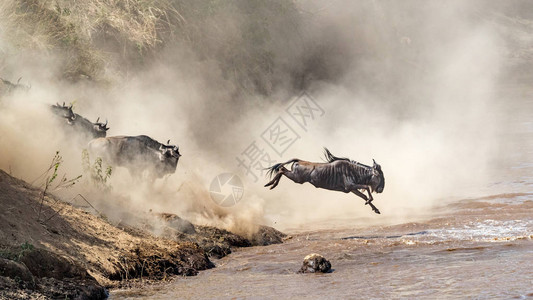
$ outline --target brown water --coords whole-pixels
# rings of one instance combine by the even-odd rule
[[[113,291],[110,299],[171,299],[182,298],[227,299],[241,298],[264,299],[334,298],[339,299],[454,299],[458,298],[479,299],[533,299],[533,106],[532,95],[527,94],[521,100],[519,108],[506,108],[513,111],[516,132],[505,133],[505,142],[510,151],[503,164],[496,164],[500,175],[479,191],[480,197],[450,200],[413,222],[394,224],[366,226],[346,220],[328,220],[320,223],[304,224],[298,228],[284,230],[293,237],[280,245],[236,249],[230,256],[214,261],[216,268],[201,272],[198,276],[179,278],[168,284],[141,290]],[[333,272],[326,274],[297,274],[304,257],[312,252],[322,254],[331,261]],[[502,114],[512,113],[503,109]]]
[[[353,298],[357,299],[422,298],[484,298],[488,299],[533,298],[533,193],[516,193],[463,201],[443,208],[442,216],[429,221],[371,228],[349,228],[330,230],[325,229],[298,233],[282,245],[239,249],[229,256],[215,262],[218,267],[201,273],[196,277],[179,278],[170,284],[142,291],[118,291],[113,293],[112,299],[141,298],[146,299],[201,298],[229,299],[234,298]],[[320,253],[331,261],[333,272],[326,274],[296,274],[304,257],[313,252]]]

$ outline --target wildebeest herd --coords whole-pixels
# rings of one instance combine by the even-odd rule
[[[53,113],[65,120],[65,124],[83,138],[89,140],[87,145],[89,153],[101,158],[110,165],[126,167],[132,175],[140,176],[145,169],[154,178],[160,178],[168,174],[174,174],[181,155],[178,146],[169,144],[170,140],[164,145],[145,135],[133,136],[120,136],[106,137],[108,122],[100,123],[99,118],[93,123],[72,110],[72,105],[66,107],[64,103],[51,106]],[[380,214],[380,212],[373,204],[372,192],[383,193],[385,181],[383,172],[380,165],[374,161],[372,167],[346,158],[336,157],[325,147],[326,163],[318,163],[294,159],[281,163],[276,164],[268,168],[267,174],[274,178],[264,186],[274,189],[279,183],[283,175],[295,182],[301,184],[308,182],[318,188],[355,194],[365,200],[365,204],[369,205],[375,213]],[[284,168],[292,162],[291,170]],[[365,190],[369,196],[364,194]]]
[[[64,102],[62,105],[57,104],[51,106],[53,113],[60,117],[65,119],[66,122],[77,135],[82,135],[81,139],[92,139],[96,138],[105,137],[108,129],[107,123],[100,123],[98,118],[95,123],[93,123],[87,119],[78,114],[73,112],[72,105],[66,107]]]
[[[107,122],[103,123],[99,122],[99,117],[94,123],[78,114],[73,112],[73,105],[57,104],[51,106],[53,113],[65,121],[66,128],[87,144],[88,152],[100,158],[112,166],[121,166],[127,168],[131,174],[138,177],[146,170],[152,178],[160,178],[174,173],[181,155],[178,146],[169,144],[169,139],[165,145],[145,135],[133,136],[120,136],[106,137],[108,129]],[[380,165],[373,161],[373,167],[349,159],[336,157],[325,147],[326,163],[317,163],[295,159],[269,166],[267,174],[274,178],[264,186],[274,189],[279,183],[283,175],[295,182],[302,184],[309,181],[314,187],[347,193],[351,192],[365,200],[375,213],[380,214],[380,212],[373,204],[372,192],[383,193],[385,181],[383,172]],[[4,79],[0,78],[3,94],[19,90],[28,91],[31,86],[20,83],[20,77],[16,84]],[[292,162],[291,171],[284,167]],[[367,192],[368,196],[363,193]]]
[[[175,172],[180,155],[178,146],[169,144],[170,140],[165,144],[160,143],[145,135],[135,136],[120,136],[106,137],[109,128],[107,126],[108,122],[103,123],[99,122],[99,117],[94,123],[78,114],[73,112],[72,105],[69,106],[57,104],[50,106],[53,113],[64,120],[65,127],[71,134],[75,134],[77,138],[83,141],[88,142],[87,147],[90,154],[101,158],[108,164],[114,166],[121,166],[127,168],[133,176],[141,176],[143,171],[147,171],[151,178],[159,178]]]

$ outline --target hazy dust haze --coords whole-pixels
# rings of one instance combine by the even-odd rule
[[[497,108],[494,90],[501,75],[502,55],[506,46],[493,24],[479,17],[479,3],[463,1],[408,1],[396,2],[374,1],[310,1],[296,4],[299,19],[284,20],[269,28],[268,43],[275,69],[264,71],[277,80],[265,90],[245,89],[249,83],[243,79],[240,85],[228,78],[229,67],[177,43],[167,43],[150,64],[124,71],[111,63],[105,68],[106,84],[95,84],[88,81],[71,82],[57,79],[55,73],[61,55],[28,49],[21,51],[9,41],[5,31],[0,31],[1,76],[14,80],[20,75],[33,86],[28,93],[18,92],[2,98],[0,104],[0,168],[31,182],[44,171],[57,149],[64,156],[65,166],[61,170],[71,177],[81,174],[81,146],[66,134],[46,106],[58,102],[74,103],[74,111],[94,121],[109,119],[108,136],[145,134],[164,144],[168,139],[179,146],[182,155],[175,174],[153,183],[135,181],[124,169],[116,168],[111,178],[112,192],[99,196],[83,184],[64,192],[67,198],[82,192],[91,194],[97,207],[107,208],[112,201],[123,201],[139,211],[153,210],[174,213],[199,223],[218,225],[241,232],[249,231],[253,224],[265,223],[282,229],[330,219],[384,223],[415,219],[430,212],[431,207],[453,196],[477,194],[476,187],[484,187],[490,175],[487,168],[498,154],[496,128],[504,126],[494,112]],[[273,153],[272,159],[279,163],[294,158],[320,162],[323,146],[328,147],[333,154],[370,164],[373,158],[382,166],[386,180],[384,192],[373,197],[382,215],[375,215],[363,200],[353,195],[316,189],[308,184],[298,185],[285,178],[272,192],[263,187],[268,178],[260,177],[257,182],[239,166],[236,158],[254,141],[261,142],[261,135],[277,117],[286,117],[288,102],[304,88],[324,110],[324,115],[315,119],[306,130],[295,128],[302,137],[280,156]],[[244,182],[244,198],[232,208],[221,208],[210,199],[208,187],[215,176],[227,172],[238,174]],[[212,35],[234,47],[239,47],[240,28],[254,16],[243,11],[230,11],[224,31],[208,26],[206,37]],[[205,38],[207,49],[215,52],[232,51]],[[120,211],[105,211],[107,215],[121,217]],[[226,12],[221,11],[212,21],[222,20]],[[243,57],[239,64],[253,63],[249,57]],[[252,38],[244,47],[255,45]]]

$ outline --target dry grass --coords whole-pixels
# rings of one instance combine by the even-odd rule
[[[58,52],[64,57],[60,77],[75,80],[86,78],[96,80],[103,74],[105,63],[110,53],[114,52],[128,59],[133,57],[138,59],[151,52],[162,42],[161,35],[169,33],[171,27],[169,20],[180,20],[179,15],[167,1],[93,0],[81,1],[17,0],[5,0],[0,3],[1,35],[10,45],[12,49],[2,49],[6,52],[16,52],[20,50],[33,51],[46,55],[51,55]],[[114,49],[107,47],[104,43],[112,44]]]
[[[96,81],[103,79],[107,71],[123,73],[133,68],[151,63],[153,58],[163,55],[165,47],[174,47],[194,53],[200,61],[206,60],[216,62],[222,71],[225,78],[232,80],[243,90],[268,94],[276,80],[277,51],[283,46],[272,41],[278,39],[272,32],[296,32],[288,26],[294,26],[297,13],[292,1],[226,1],[204,0],[192,1],[170,0],[5,0],[0,3],[0,35],[12,48],[7,52],[12,54],[22,49],[33,51],[46,55],[58,55],[61,61],[58,77],[72,80],[89,79]]]
[[[84,36],[80,34],[77,25],[63,12],[50,8],[47,1],[29,0],[16,1],[12,0],[2,1],[0,12],[2,20],[2,35],[11,47],[8,51],[8,55],[16,53],[22,50],[47,56],[58,54],[63,58],[59,77],[75,80],[82,78],[96,78],[102,73],[104,62],[103,57],[90,45],[90,41]]]
[[[140,52],[145,51],[155,48],[158,44],[162,43],[161,36],[161,32],[165,32],[171,27],[176,26],[169,20],[179,20],[179,14],[172,6],[169,1],[145,0],[146,1],[122,0],[92,0],[88,1],[66,1],[56,2],[56,9],[69,12],[70,17],[80,28],[80,32],[88,38],[93,39],[97,39],[101,36],[111,36],[117,41],[122,42],[122,46],[134,45]]]

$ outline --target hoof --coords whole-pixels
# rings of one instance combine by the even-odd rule
[[[377,214],[380,214],[380,211],[377,209],[373,211]]]

